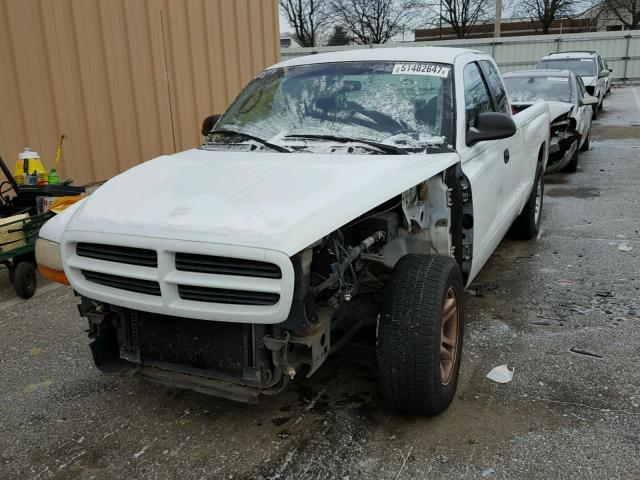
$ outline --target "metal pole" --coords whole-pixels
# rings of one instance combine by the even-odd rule
[[[496,10],[495,15],[494,32],[494,36],[495,38],[499,38],[501,34],[501,20],[502,0],[496,0]]]
[[[439,39],[442,40],[442,1],[444,0],[440,0],[440,6],[439,25]]]
[[[625,36],[627,40],[626,44],[625,57],[624,70],[624,74],[623,83],[626,84],[627,82],[628,63],[629,61],[629,54],[631,35],[629,34]]]

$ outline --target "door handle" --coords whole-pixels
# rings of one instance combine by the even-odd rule
[[[505,149],[504,152],[504,163],[507,164],[509,162],[510,158],[510,154],[508,149]]]

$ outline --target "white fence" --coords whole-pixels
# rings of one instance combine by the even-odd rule
[[[594,50],[601,54],[612,70],[612,78],[618,82],[627,83],[640,81],[640,31],[619,31],[617,32],[597,32],[557,35],[545,35],[514,37],[452,40],[429,42],[411,42],[364,46],[318,47],[281,49],[282,60],[311,54],[342,50],[366,48],[415,47],[431,45],[436,46],[450,46],[470,48],[484,51],[492,55],[503,72],[533,68],[543,56],[552,52],[579,50]]]

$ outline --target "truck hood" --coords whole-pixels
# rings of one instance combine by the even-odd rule
[[[78,231],[216,243],[270,249],[292,255],[355,218],[396,195],[433,176],[460,161],[456,153],[397,155],[312,154],[247,152],[219,152],[194,149],[169,156],[162,156],[139,165],[111,179],[73,210],[54,219],[41,229],[41,236],[60,242],[55,232]]]
[[[581,76],[581,80],[582,79],[585,86],[595,86],[597,83],[598,77],[596,76]]]

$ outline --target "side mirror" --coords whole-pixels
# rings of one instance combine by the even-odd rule
[[[604,78],[609,76],[610,74],[609,70],[603,70],[598,74],[598,78]]]
[[[470,146],[482,141],[494,140],[506,138],[513,136],[516,132],[516,127],[515,123],[511,117],[503,113],[493,112],[480,113],[476,116],[474,124],[467,129],[466,138],[466,145]]]
[[[221,114],[215,114],[206,117],[203,122],[201,131],[202,135],[206,137],[213,129],[218,120],[221,116]]]
[[[599,99],[597,97],[589,95],[585,95],[580,101],[580,106],[591,105],[595,105],[599,103]]]

